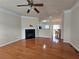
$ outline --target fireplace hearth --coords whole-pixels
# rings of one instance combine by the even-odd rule
[[[35,29],[25,29],[25,39],[28,39],[35,38]]]

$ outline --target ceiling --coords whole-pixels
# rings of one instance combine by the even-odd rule
[[[53,16],[58,16],[62,14],[64,10],[67,10],[71,8],[77,1],[78,0],[33,0],[35,4],[36,3],[44,3],[44,7],[36,7],[40,12],[38,15],[33,9],[28,15],[26,10],[30,7],[18,7],[15,5],[22,4],[28,4],[27,1],[28,0],[0,0],[0,7],[4,8],[17,13],[23,16],[27,15],[28,16],[37,16],[41,18],[45,18],[50,16],[55,17]]]

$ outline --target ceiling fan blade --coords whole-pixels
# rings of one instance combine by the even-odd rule
[[[28,14],[30,11],[30,9],[28,9],[27,12]]]
[[[32,2],[29,0],[27,0],[28,4],[30,4]]]
[[[17,5],[17,7],[29,6],[30,5]]]
[[[33,9],[38,13],[39,13],[39,10],[36,8]]]
[[[42,4],[33,4],[33,6],[45,6]]]

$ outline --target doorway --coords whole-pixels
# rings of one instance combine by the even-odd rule
[[[53,41],[55,42],[59,42],[59,40],[61,36],[61,29],[59,24],[55,24],[57,25],[53,25]]]

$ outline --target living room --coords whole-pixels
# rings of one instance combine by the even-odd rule
[[[11,1],[5,0],[6,1],[2,0],[0,1],[0,51],[3,51],[3,52],[1,52],[1,54],[0,54],[0,58],[5,59],[6,58],[6,59],[12,59],[13,57],[12,55],[10,55],[11,53],[8,51],[9,49],[10,51],[16,51],[16,53],[15,52],[13,52],[14,54],[13,54],[15,58],[14,59],[20,58],[19,59],[25,59],[28,58],[28,59],[31,59],[31,57],[28,57],[28,55],[30,56],[30,53],[33,53],[32,50],[30,49],[31,48],[33,49],[34,48],[35,49],[36,48],[36,52],[38,50],[38,51],[41,51],[39,53],[36,53],[37,55],[36,56],[38,56],[38,54],[40,54],[39,57],[37,57],[39,59],[39,57],[41,58],[40,56],[41,56],[42,51],[44,53],[44,55],[42,54],[42,59],[45,58],[45,56],[47,57],[47,59],[50,57],[50,58],[55,58],[56,59],[56,54],[55,57],[54,56],[52,57],[53,54],[51,53],[46,52],[47,51],[51,50],[50,52],[55,52],[53,49],[51,50],[51,48],[56,48],[56,52],[58,52],[59,54],[57,55],[60,59],[62,58],[64,59],[64,58],[69,58],[72,59],[72,58],[75,59],[75,58],[79,58],[79,55],[77,56],[76,55],[79,54],[79,39],[78,39],[79,38],[78,34],[79,35],[78,30],[79,28],[78,25],[79,25],[79,21],[78,20],[79,19],[79,16],[78,15],[79,15],[79,1],[71,0],[70,1],[67,1],[65,0],[63,1],[61,0],[61,1],[56,1],[54,0],[52,1],[52,0],[48,1],[47,0],[46,1],[44,0],[45,1],[41,0],[41,1],[34,0],[35,1],[35,3],[39,3],[40,2],[40,3],[44,3],[44,7],[37,7],[40,12],[40,13],[38,13],[35,10],[31,10],[27,15],[27,11],[26,10],[28,10],[29,7],[26,8],[26,7],[17,7],[18,4],[23,4],[24,3],[25,4],[26,2],[25,0],[22,1],[17,0],[15,1],[15,0],[11,0]],[[75,54],[75,52],[74,53],[72,52],[73,51],[73,48],[71,48],[70,46],[67,46],[65,45],[65,48],[64,49],[66,49],[66,47],[68,47],[69,50],[66,50],[64,55],[66,55],[65,57],[64,56],[59,57],[62,54],[60,53],[61,51],[59,51],[59,50],[63,49],[62,48],[60,49],[60,47],[62,47],[62,46],[60,46],[61,44],[58,43],[58,44],[56,45],[56,42],[55,41],[53,47],[52,46],[51,44],[53,44],[51,43],[52,41],[50,43],[48,39],[52,39],[53,40],[53,25],[60,25],[60,29],[61,29],[61,39],[63,39],[63,42],[71,44],[75,48],[75,50],[77,50],[78,51],[77,54]],[[31,40],[26,39],[27,37],[26,37],[26,34],[25,34],[26,32],[25,32],[27,29],[34,29],[35,30],[35,36],[34,36],[35,37],[34,40],[36,40],[36,41],[27,42]],[[17,55],[16,55],[16,57],[15,57],[15,54],[18,54],[17,50],[18,51],[18,48],[20,49],[20,45],[21,45],[21,47],[23,46],[23,48],[25,48],[26,50],[22,50],[23,52],[27,50],[27,51],[29,54],[25,55],[23,53],[22,58],[20,57],[21,55],[18,55],[18,57],[17,57]],[[41,48],[42,45],[43,45],[44,48],[49,48],[49,49],[45,50],[45,52]],[[6,53],[8,53],[10,56],[9,57],[7,57],[8,55]],[[34,57],[35,55],[31,54],[32,57]],[[68,55],[66,55],[66,51],[67,51]],[[47,53],[46,55],[45,55],[45,52]],[[71,56],[71,55],[75,55],[75,56]],[[14,49],[13,48],[16,48],[16,50]],[[55,9],[55,8],[58,8],[58,9]],[[18,42],[18,43],[15,43],[15,42]],[[3,57],[3,56],[6,56],[6,57]],[[59,49],[58,51],[57,48]],[[59,3],[58,5],[57,3]],[[67,5],[67,3],[69,4]],[[41,39],[41,41],[39,39]],[[44,42],[43,40],[45,40]],[[45,44],[43,45],[43,43]],[[18,46],[18,48],[16,48]],[[25,48],[27,46],[27,48]],[[69,52],[71,52],[70,54]],[[26,55],[27,57],[25,57]],[[65,2],[66,2],[66,5]],[[51,8],[50,5],[51,5]],[[12,49],[11,46],[12,46]],[[57,47],[54,47],[57,46]],[[35,53],[35,50],[34,50]],[[52,6],[54,6],[52,7]],[[54,7],[56,7],[54,8]],[[63,9],[65,9],[63,10]],[[36,43],[34,44],[34,43]],[[21,44],[19,45],[19,44]],[[28,48],[29,47],[29,49]],[[68,52],[68,51],[70,51]],[[1,55],[1,54],[3,54]],[[48,55],[48,54],[50,54]],[[4,55],[2,56],[2,55]],[[23,57],[24,56],[24,58]],[[25,3],[24,2],[25,2]],[[28,2],[27,2],[28,3]],[[49,2],[49,3],[48,2]],[[62,2],[63,2],[63,3]],[[47,3],[48,3],[48,4]],[[53,4],[52,3],[53,3]],[[54,3],[55,3],[55,4]],[[61,3],[62,3],[62,4]],[[54,4],[54,5],[53,5]],[[56,5],[55,4],[56,4]],[[58,7],[57,7],[58,6]],[[34,7],[33,7],[34,8]],[[47,8],[47,9],[46,8]],[[46,9],[46,10],[45,9]],[[45,39],[46,39],[46,40]],[[22,41],[23,40],[23,41]],[[26,41],[25,41],[26,40]],[[22,42],[21,41],[22,41]],[[39,41],[39,42],[38,42]],[[43,41],[43,42],[42,42]],[[20,43],[19,42],[20,42]],[[26,43],[25,43],[26,42]],[[26,44],[27,43],[27,44]],[[29,44],[30,43],[30,44]],[[42,44],[41,44],[42,43]],[[13,45],[12,45],[13,44]],[[30,45],[31,44],[31,45]],[[36,45],[35,45],[36,44]],[[46,45],[47,44],[47,45]],[[59,44],[59,45],[58,44]],[[15,47],[16,46],[16,47]],[[8,48],[7,48],[8,47]],[[9,48],[10,48],[10,49]],[[69,49],[70,48],[70,49]],[[11,50],[10,50],[11,49]],[[12,50],[13,49],[13,50]],[[30,49],[30,50],[29,50]],[[70,49],[71,49],[71,50]],[[64,50],[63,50],[64,51]],[[29,51],[29,52],[28,52]],[[31,52],[30,52],[31,51]],[[64,53],[64,52],[63,52]],[[26,53],[25,54],[26,54]],[[68,56],[69,55],[69,56]]]

